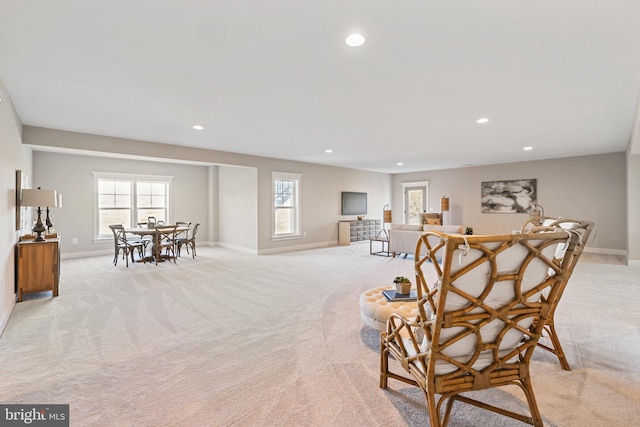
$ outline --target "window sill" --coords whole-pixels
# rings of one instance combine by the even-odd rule
[[[273,241],[277,241],[290,240],[298,239],[302,238],[302,235],[298,234],[291,234],[293,235],[277,236],[272,236],[271,240]]]

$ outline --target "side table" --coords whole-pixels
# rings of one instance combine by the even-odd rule
[[[389,251],[389,239],[387,238],[371,238],[370,241],[370,254],[372,255],[376,255],[389,257],[392,255]],[[373,242],[380,242],[381,244],[381,250],[377,251],[374,252],[373,246]]]

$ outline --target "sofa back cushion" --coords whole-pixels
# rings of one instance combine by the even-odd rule
[[[435,225],[425,224],[421,227],[423,227],[423,231],[437,231],[449,234],[463,234],[463,226],[459,225]]]
[[[394,230],[416,231],[420,231],[424,230],[422,225],[414,224],[391,224],[391,229]]]

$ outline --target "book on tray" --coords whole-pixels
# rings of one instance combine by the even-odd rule
[[[383,290],[382,292],[386,299],[393,302],[398,301],[414,301],[417,299],[417,295],[416,290],[411,290],[409,294],[401,294],[396,292],[396,290],[389,289],[387,290]]]

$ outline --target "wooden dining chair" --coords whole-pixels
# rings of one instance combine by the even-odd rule
[[[191,222],[181,221],[176,221],[176,226],[181,230],[176,230],[176,241],[182,238],[188,238],[190,226],[191,226]]]
[[[140,240],[128,240],[124,226],[120,224],[110,225],[108,226],[112,231],[114,238],[114,248],[115,250],[113,263],[117,266],[117,263],[120,251],[123,251],[123,257],[126,261],[126,265],[128,268],[128,258],[131,257],[131,261],[135,262],[134,257],[134,253],[137,249],[144,263],[144,254],[145,244]]]
[[[178,256],[180,256],[182,246],[184,245],[186,248],[188,254],[191,247],[192,258],[195,258],[196,254],[196,237],[200,223],[198,221],[194,226],[190,236],[188,235],[184,238],[179,238],[176,240],[177,252]]]
[[[160,259],[173,259],[174,263],[176,262],[175,239],[177,225],[171,225],[169,226],[157,226],[153,244],[153,250],[156,266]],[[163,249],[165,252],[164,256],[162,253]]]

